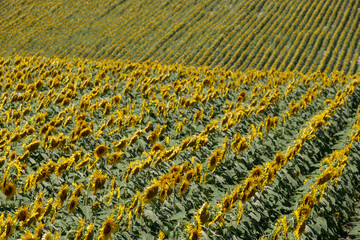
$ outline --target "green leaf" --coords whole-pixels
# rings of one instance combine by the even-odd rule
[[[186,212],[184,211],[180,211],[182,212],[179,212],[175,214],[167,220],[170,220],[168,221],[176,220],[180,219],[185,218],[186,214]]]

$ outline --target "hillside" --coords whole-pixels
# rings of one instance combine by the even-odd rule
[[[82,0],[74,1],[0,0],[0,239],[192,239],[356,239],[360,234],[360,73],[360,25],[360,1],[273,1],[218,0],[160,1],[140,0],[136,1]]]
[[[190,66],[199,66],[222,67],[233,70],[260,69],[298,70],[304,73],[319,71],[328,73],[337,70],[354,75],[359,70],[360,54],[360,1],[356,0],[333,1],[329,0],[312,1],[294,0],[277,1],[273,0],[252,1],[246,0],[201,0],[173,1],[168,0],[158,1],[141,0],[135,1],[114,0],[95,1],[75,0],[65,1],[35,1],[16,0],[0,2],[0,17],[2,21],[0,31],[0,54],[15,55],[29,55],[67,57],[78,57],[96,59],[122,59],[142,62],[147,60],[158,61],[163,64],[177,63]]]
[[[25,234],[38,236],[49,235],[73,239],[91,235],[109,237],[113,232],[117,239],[153,239],[162,234],[169,239],[198,238],[201,234],[205,239],[222,237],[226,239],[255,239],[263,236],[303,236],[306,225],[306,236],[310,238],[336,237],[343,233],[342,224],[348,222],[355,209],[354,198],[358,192],[359,154],[360,114],[359,77],[335,73],[329,77],[323,74],[305,75],[297,72],[257,71],[236,72],[183,67],[179,65],[161,65],[149,62],[143,63],[83,60],[79,59],[65,60],[54,58],[18,57],[0,59],[0,74],[2,81],[0,125],[1,129],[1,206],[2,237],[11,236],[17,238]]]

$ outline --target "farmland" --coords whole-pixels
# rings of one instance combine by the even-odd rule
[[[0,2],[0,15],[3,20],[0,30],[0,51],[9,55],[24,55],[33,54],[50,57],[67,57],[72,56],[95,59],[122,59],[142,62],[147,60],[156,61],[162,64],[172,64],[177,63],[190,66],[222,67],[233,70],[262,69],[297,70],[307,74],[318,70],[329,73],[335,70],[354,75],[359,69],[360,59],[360,26],[360,3],[356,0],[332,1],[327,0],[315,1],[288,0],[284,1],[250,1],[244,0],[238,1],[228,0],[151,1],[147,0],[133,1],[88,1],[84,0],[74,1],[34,1],[15,0]]]
[[[359,203],[360,115],[359,35],[360,1],[116,1],[15,1],[0,1],[0,16],[3,20],[0,33],[0,239],[297,239],[325,239],[354,238],[360,235]]]

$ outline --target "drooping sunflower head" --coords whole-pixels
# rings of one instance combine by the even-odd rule
[[[111,154],[108,160],[107,164],[110,165],[108,164],[112,165],[116,165],[117,164],[122,160],[123,152],[119,151],[121,152],[116,152]]]
[[[111,233],[115,233],[117,231],[118,227],[115,221],[114,221],[112,216],[108,216],[101,229],[101,235],[102,239],[109,239],[111,235]]]
[[[10,182],[8,183],[3,187],[2,191],[5,196],[6,196],[6,200],[9,200],[16,194],[17,188],[16,184],[12,183],[14,182]]]
[[[74,187],[75,185],[75,190],[73,192],[73,196],[78,197],[81,195],[81,190],[82,192],[83,187],[81,183],[80,184],[76,183],[73,183]]]
[[[6,219],[5,224],[3,224],[5,227],[4,231],[2,232],[1,237],[5,239],[9,238],[13,232],[15,228],[15,224],[13,220],[14,219],[11,219],[10,215],[8,215],[7,220]]]
[[[185,176],[185,178],[188,182],[189,181],[192,179],[196,172],[194,171],[196,170],[191,170],[187,171],[187,172]]]
[[[189,186],[189,182],[185,180],[184,180],[181,185],[179,189],[179,196],[181,196],[185,194]]]
[[[150,154],[153,155],[157,153],[158,152],[163,150],[163,146],[159,143],[156,143],[156,145],[155,143],[151,149]]]
[[[92,183],[92,185],[93,193],[96,194],[96,192],[104,186],[106,181],[107,175],[108,174],[102,174],[101,170],[95,170],[92,175],[90,179],[90,180]]]
[[[232,206],[232,199],[229,195],[225,195],[227,196],[222,199],[223,205],[222,203],[223,207],[223,208],[225,212],[229,212]]]
[[[92,222],[88,227],[87,231],[85,235],[85,238],[83,239],[88,240],[92,240],[94,236],[94,232],[93,227],[94,229],[94,225]]]
[[[79,134],[80,139],[81,138],[85,138],[89,137],[92,132],[90,128],[85,128],[82,130],[81,131]]]
[[[68,208],[68,213],[70,213],[74,212],[75,209],[78,204],[78,197],[74,196],[70,199],[70,200]]]
[[[33,152],[37,150],[41,143],[40,141],[35,141],[31,143],[26,146],[26,150],[30,151],[28,152]]]
[[[100,158],[104,156],[104,154],[105,156],[107,152],[109,148],[109,147],[104,145],[100,145],[94,149],[94,152],[97,158]]]
[[[69,185],[65,184],[63,185],[62,185],[61,189],[58,194],[59,198],[62,204],[66,199],[68,194],[68,186]]]
[[[143,194],[142,202],[146,204],[151,202],[156,196],[158,192],[160,187],[159,183],[156,183],[151,186],[147,188],[146,188],[144,196]]]
[[[217,156],[213,155],[209,158],[208,165],[208,167],[211,172],[214,172],[217,166],[218,158]]]
[[[199,225],[206,225],[208,223],[209,215],[209,204],[205,202],[201,208],[201,209],[196,212],[196,218],[198,222]]]

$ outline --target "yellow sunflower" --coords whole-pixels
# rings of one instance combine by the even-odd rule
[[[74,212],[76,207],[78,204],[78,197],[74,196],[70,199],[70,200],[68,208],[68,213],[70,213]]]
[[[5,187],[4,185],[2,191],[5,196],[6,196],[6,200],[9,200],[16,194],[17,188],[16,184],[12,183],[14,182],[10,182],[6,184],[5,183]]]
[[[118,226],[115,221],[114,221],[112,216],[108,216],[102,227],[100,231],[101,233],[100,237],[103,239],[110,239],[111,233],[115,233],[118,229]]]
[[[33,142],[29,144],[26,146],[26,150],[30,151],[28,152],[33,152],[37,150],[41,143],[40,141],[36,141],[34,142]]]
[[[65,201],[68,195],[68,186],[69,185],[66,184],[62,185],[61,189],[58,194],[59,198],[61,204]]]
[[[9,214],[7,218],[7,219],[3,225],[4,227],[5,225],[5,228],[1,235],[0,234],[0,239],[6,239],[10,237],[15,228],[15,223],[12,218],[11,220],[11,218]]]
[[[183,181],[179,189],[179,196],[181,196],[185,194],[189,186],[189,182],[185,180],[186,181]]]
[[[87,232],[86,232],[84,240],[92,240],[94,236],[94,232],[93,227],[94,229],[94,225],[92,222],[88,227]]]
[[[146,188],[144,195],[143,194],[142,200],[143,204],[146,204],[151,202],[156,196],[159,191],[160,186],[159,183],[154,183],[154,184]]]
[[[109,147],[104,145],[100,145],[94,149],[94,152],[96,156],[98,159],[102,157],[107,154],[107,152],[109,148]]]
[[[23,207],[22,207],[15,212],[15,216],[17,221],[26,222],[28,219],[30,215],[30,211],[28,210],[28,206],[26,205]]]
[[[93,194],[97,194],[95,193],[102,188],[105,184],[107,178],[107,174],[103,175],[101,170],[95,170],[91,176],[90,180],[92,184]]]

